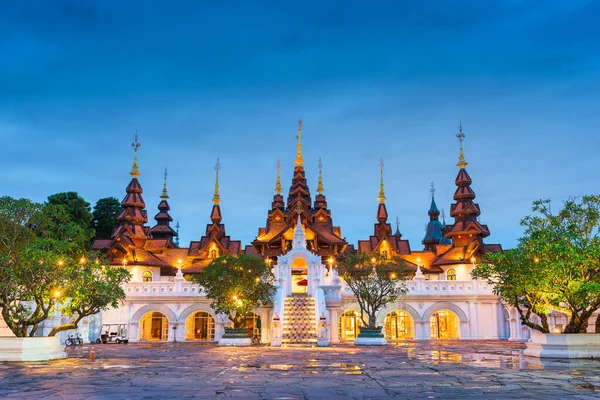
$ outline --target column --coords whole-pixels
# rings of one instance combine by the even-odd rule
[[[338,329],[339,317],[339,313],[337,308],[333,309],[329,309],[330,320],[330,337],[331,343],[339,343]]]
[[[492,326],[492,332],[491,339],[499,339],[499,334],[498,313],[498,303],[496,302],[497,303],[492,303],[490,304],[491,308]]]
[[[467,306],[467,314],[469,322],[468,325],[468,331],[469,339],[472,339],[473,337],[472,326],[474,322],[473,321],[471,313],[471,302],[469,301],[466,302]]]
[[[480,302],[476,301],[475,303],[474,301],[475,307],[475,321],[474,319],[475,324],[475,328],[476,334],[475,338],[477,339],[481,339],[481,330],[480,328],[481,322],[479,317],[480,313],[479,314],[480,308]]]

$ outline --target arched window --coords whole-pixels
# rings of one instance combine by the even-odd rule
[[[145,271],[144,273],[143,271],[142,278],[143,282],[152,282],[153,278],[153,275],[151,271]]]
[[[456,271],[453,269],[449,269],[446,274],[446,277],[448,281],[455,281],[456,279]]]
[[[212,249],[210,252],[210,258],[214,259],[217,258],[217,251],[216,249]]]

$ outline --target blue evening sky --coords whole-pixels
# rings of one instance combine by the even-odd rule
[[[448,211],[454,189],[458,151],[457,130],[460,119],[464,122],[466,160],[482,215],[492,234],[486,241],[512,247],[522,232],[519,222],[535,199],[546,198],[559,202],[571,196],[598,193],[600,169],[598,159],[600,116],[600,1],[548,0],[307,1],[299,2],[271,1],[116,1],[102,0],[0,1],[0,194],[43,201],[50,193],[75,190],[92,204],[102,197],[113,196],[122,199],[132,161],[131,141],[137,128],[140,134],[140,178],[150,218],[156,214],[164,167],[169,167],[169,192],[173,218],[180,220],[182,245],[201,237],[209,220],[217,154],[221,160],[221,206],[228,234],[248,245],[264,222],[273,196],[277,156],[282,160],[282,184],[288,190],[292,176],[297,118],[304,120],[304,157],[311,194],[315,194],[318,158],[323,160],[324,185],[334,221],[352,244],[371,235],[376,215],[380,157],[384,159],[387,206],[391,219],[399,216],[401,232],[419,250],[428,216],[430,182],[435,181],[437,205]]]

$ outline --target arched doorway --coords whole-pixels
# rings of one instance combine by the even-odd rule
[[[389,340],[399,340],[414,339],[414,322],[411,316],[407,312],[400,310],[396,310],[389,313],[385,318],[384,333],[385,338]]]
[[[340,340],[354,340],[358,336],[359,332],[359,328],[362,324],[359,311],[351,310],[344,313],[339,317],[338,330],[338,336]]]
[[[210,341],[214,340],[215,330],[215,322],[212,316],[208,313],[204,311],[199,311],[190,315],[186,320],[186,333],[185,340]]]
[[[159,312],[148,312],[140,319],[140,340],[159,341],[166,341],[168,337],[169,324],[166,316]]]
[[[440,310],[435,312],[430,319],[430,337],[433,339],[456,339],[460,338],[459,329],[460,325],[460,321],[458,317],[454,312],[447,310]]]

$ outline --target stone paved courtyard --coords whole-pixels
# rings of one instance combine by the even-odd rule
[[[351,345],[340,345],[327,348],[273,348],[267,347],[225,348],[210,344],[184,343],[163,343],[116,345],[95,345],[97,356],[95,363],[88,360],[90,345],[68,350],[69,359],[49,362],[0,363],[0,398],[55,399],[157,399],[180,398],[218,399],[225,398],[252,399],[378,399],[382,398],[431,399],[487,398],[492,399],[600,399],[600,361],[563,362],[556,360],[544,361],[522,356],[523,344],[492,341],[450,341],[445,342],[405,342],[383,348],[358,348]]]

